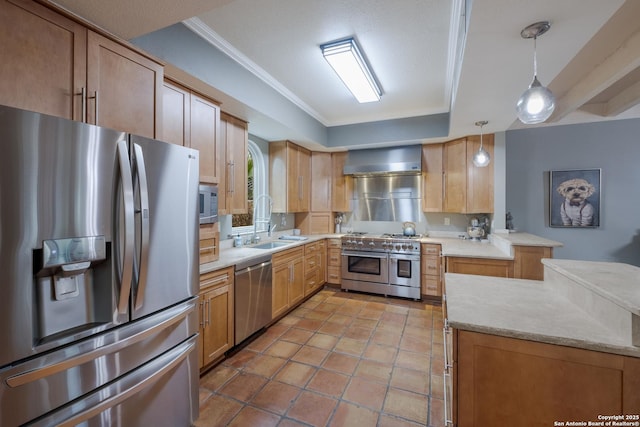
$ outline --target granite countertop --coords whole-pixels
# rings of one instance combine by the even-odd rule
[[[555,247],[560,247],[564,245],[560,242],[548,239],[532,234],[520,232],[514,232],[512,233],[495,233],[491,235],[494,241],[500,240],[504,240],[513,246],[532,246]]]
[[[442,256],[483,258],[498,259],[513,260],[514,257],[510,250],[494,245],[490,240],[484,239],[480,241],[458,239],[452,238],[439,238],[436,237],[432,238],[423,239],[423,243],[438,243],[442,246]]]
[[[548,268],[552,269],[573,280],[594,293],[612,302],[627,311],[640,317],[640,267],[622,263],[566,260],[558,259],[543,259],[542,263]]]
[[[606,324],[590,311],[574,303],[555,288],[552,282],[445,273],[448,323],[455,328],[477,332],[612,353],[640,357],[640,348],[631,344],[631,340],[621,331]],[[596,263],[566,260],[545,260],[545,268],[561,268],[595,288],[603,287],[617,299],[621,299],[634,286],[622,287],[617,284],[617,275],[608,275],[626,264],[602,265]],[[636,275],[635,283],[638,284],[638,268],[630,266]],[[635,306],[637,299],[633,299],[628,305]],[[597,264],[592,270],[589,265]]]
[[[286,233],[275,234],[273,238],[263,239],[258,244],[239,247],[222,247],[220,253],[219,260],[200,265],[200,274],[202,274],[235,265],[237,263],[246,261],[254,257],[259,257],[270,253],[272,254],[297,247],[320,240],[338,236],[333,234],[325,235],[312,235],[304,236],[307,240],[294,241],[284,240],[280,240],[279,237],[284,234],[291,234],[290,231]],[[276,242],[285,242],[290,243],[285,246],[271,249],[256,249],[254,246],[272,241]]]
[[[484,239],[480,241],[467,240],[458,238],[436,236],[422,237],[419,242],[426,243],[440,244],[442,248],[442,256],[514,260],[512,245],[545,246],[553,247],[562,245],[561,243],[526,233],[510,233],[508,234],[492,234],[489,239]],[[272,249],[256,249],[249,245],[237,248],[223,245],[220,254],[220,260],[200,265],[200,274],[234,265],[239,262],[255,257],[288,249],[325,238],[340,238],[344,234],[327,234],[323,235],[305,235],[309,239],[302,241],[292,241],[288,246]],[[283,234],[290,234],[290,230],[274,234],[274,238],[264,239],[259,243],[275,241]]]

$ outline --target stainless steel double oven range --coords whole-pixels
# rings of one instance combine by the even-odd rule
[[[379,236],[368,236],[364,233],[353,233],[345,235],[341,238],[342,248],[342,260],[341,289],[346,290],[353,290],[391,296],[420,299],[420,244],[417,236],[411,237],[402,235],[386,234]]]

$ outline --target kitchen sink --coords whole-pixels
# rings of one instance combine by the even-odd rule
[[[294,242],[267,242],[254,246],[253,247],[253,248],[260,249],[272,249],[281,247],[289,245],[293,243]]]

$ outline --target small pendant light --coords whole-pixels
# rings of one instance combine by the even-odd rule
[[[522,123],[529,124],[534,124],[541,123],[548,119],[554,111],[555,105],[555,98],[551,91],[542,85],[537,78],[537,66],[536,43],[537,37],[547,32],[550,28],[551,24],[547,21],[541,21],[528,26],[521,31],[522,38],[534,38],[534,75],[533,80],[529,87],[520,97],[516,105],[517,116]]]
[[[480,167],[485,167],[489,165],[490,161],[490,154],[484,149],[483,144],[483,136],[482,127],[488,123],[488,121],[478,121],[474,124],[480,127],[480,147],[478,151],[474,154],[473,158],[473,162],[475,166]]]

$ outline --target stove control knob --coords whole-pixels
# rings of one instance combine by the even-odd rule
[[[403,250],[407,250],[407,245],[403,243],[401,246],[401,247]]]
[[[376,244],[372,241],[370,241],[369,244],[370,247],[374,247],[375,245]]]
[[[360,246],[363,246],[364,245],[362,241],[360,241],[356,243]]]
[[[396,244],[395,247],[396,250],[400,250],[401,247],[400,244]]]

